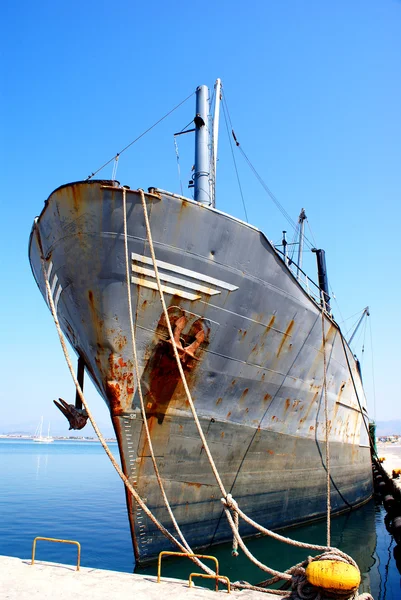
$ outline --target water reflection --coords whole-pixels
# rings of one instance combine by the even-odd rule
[[[99,444],[64,442],[56,442],[48,447],[38,447],[32,442],[0,440],[0,479],[3,483],[0,498],[0,553],[26,558],[30,555],[33,538],[37,535],[75,539],[82,543],[82,564],[89,567],[132,572],[133,557],[123,487]],[[381,504],[372,501],[362,507],[332,519],[332,543],[353,557],[360,567],[362,579],[361,591],[370,592],[376,600],[401,600],[400,582],[401,552],[386,527],[389,521]],[[276,569],[283,570],[305,559],[308,552],[261,537],[247,541],[251,551],[258,559]],[[231,555],[231,543],[212,548],[212,554],[219,559],[222,574],[229,576],[231,580],[244,579],[257,584],[265,575],[241,554],[236,560]],[[286,530],[286,535],[298,540],[325,545],[326,525],[323,521],[305,526]],[[194,568],[189,561],[165,562],[162,575],[186,578]],[[41,549],[43,560],[70,562],[68,556],[53,544]],[[155,566],[151,565],[146,571],[155,573]],[[75,562],[75,553],[71,552],[71,565]]]
[[[48,454],[43,455],[39,453],[39,454],[36,455],[36,480],[38,480],[40,475],[41,475],[41,468],[44,475],[47,473],[48,461]]]

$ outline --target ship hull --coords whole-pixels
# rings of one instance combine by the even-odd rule
[[[338,327],[298,283],[261,232],[222,213],[167,194],[152,193],[145,196],[169,317],[179,344],[182,365],[209,446],[226,489],[231,492],[244,511],[263,525],[276,528],[324,516],[326,504],[326,423],[324,414],[323,365],[326,354],[331,464],[331,503],[336,512],[366,501],[372,493],[372,487],[365,398],[357,367]],[[140,409],[138,386],[135,380],[126,284],[122,200],[126,193],[130,280],[133,303],[133,321],[146,414],[155,455],[166,491],[182,531],[193,549],[229,540],[230,532],[222,512],[220,493],[194,423],[175,361],[157,289],[139,194],[113,186],[109,181],[66,185],[53,192],[33,230],[30,247],[31,265],[42,294],[46,297],[40,262],[40,246],[43,253],[60,324],[109,407],[119,444],[123,470],[162,523],[173,532],[154,474]],[[127,501],[137,562],[152,560],[169,545],[128,494]],[[242,523],[240,530],[245,536],[253,533]]]

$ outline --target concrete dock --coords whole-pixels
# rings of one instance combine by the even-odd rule
[[[152,600],[211,600],[216,599],[216,592],[201,587],[201,578],[194,583],[196,587],[188,588],[188,582],[176,579],[162,578],[161,582],[157,584],[156,577],[82,567],[77,572],[74,566],[37,561],[31,566],[30,559],[26,560],[14,557],[0,556],[0,599],[5,600],[111,600],[115,599]],[[229,596],[233,600],[277,600],[278,596],[268,593],[262,593],[248,590],[238,591],[232,590]],[[227,596],[227,590],[222,589],[217,594]],[[199,568],[195,567],[193,572],[199,572]]]

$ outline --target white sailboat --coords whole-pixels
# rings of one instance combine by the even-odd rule
[[[54,438],[50,436],[50,424],[49,422],[48,428],[48,432],[47,436],[43,436],[42,432],[43,426],[43,415],[39,424],[35,432],[35,434],[33,438],[33,441],[39,443],[50,443],[54,441]]]

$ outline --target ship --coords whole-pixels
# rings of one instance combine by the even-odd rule
[[[162,482],[181,531],[193,549],[205,548],[233,539],[221,502],[221,493],[195,424],[173,349],[175,345],[206,441],[224,486],[245,513],[265,527],[276,529],[325,517],[327,502],[326,432],[329,438],[330,462],[330,501],[333,514],[364,504],[372,495],[371,457],[366,400],[359,365],[332,314],[327,279],[324,250],[316,249],[319,281],[315,286],[285,251],[276,248],[261,230],[215,208],[214,179],[217,152],[216,125],[210,126],[209,92],[205,85],[196,89],[194,191],[193,199],[152,186],[143,194],[151,229],[156,265],[152,258],[140,190],[121,185],[115,180],[88,179],[60,186],[48,198],[32,229],[29,244],[30,265],[40,291],[48,305],[45,274],[61,328],[78,356],[78,379],[83,385],[83,372],[89,375],[108,407],[118,442],[122,468],[129,481],[167,531],[174,532],[153,467],[138,396],[138,384],[143,392],[147,423]],[[137,565],[156,559],[160,551],[175,549],[128,492],[127,507]],[[139,383],[135,380],[130,318],[134,327],[140,374]],[[241,521],[240,532],[243,537],[256,533],[248,523]],[[173,334],[171,339],[161,301],[162,292]],[[78,397],[75,405],[81,417],[78,429],[86,420]],[[128,245],[130,279],[127,283],[125,241]],[[71,419],[71,409],[65,401],[58,407]],[[133,299],[130,315],[127,293],[128,284]],[[158,288],[156,266],[161,281]]]

